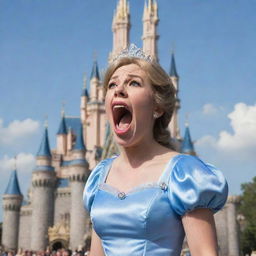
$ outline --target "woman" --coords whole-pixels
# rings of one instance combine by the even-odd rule
[[[186,234],[192,256],[212,256],[217,255],[217,249],[216,234],[213,213],[220,209],[225,203],[227,196],[227,184],[221,172],[210,165],[204,163],[196,157],[181,154],[171,149],[170,144],[170,138],[167,128],[172,116],[175,99],[175,91],[169,77],[159,65],[148,57],[133,45],[123,52],[109,67],[106,73],[104,85],[106,89],[105,105],[107,117],[113,132],[115,141],[120,147],[120,156],[101,161],[95,168],[88,179],[84,192],[84,203],[90,214],[93,226],[90,256],[144,256],[176,256],[180,255],[183,239]]]

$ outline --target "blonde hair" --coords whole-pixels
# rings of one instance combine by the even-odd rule
[[[126,65],[133,64],[137,65],[147,74],[153,90],[154,98],[156,105],[163,113],[160,117],[155,120],[153,131],[154,138],[157,142],[166,147],[173,148],[171,141],[170,134],[167,128],[172,116],[175,104],[175,95],[176,91],[169,76],[163,69],[159,64],[154,61],[152,62],[148,62],[138,58],[123,57],[123,58],[118,59],[111,64],[106,71],[104,79],[104,89],[106,93],[108,84],[114,72],[119,68]]]

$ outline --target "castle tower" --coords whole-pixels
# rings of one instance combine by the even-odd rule
[[[172,53],[171,60],[170,72],[169,74],[172,82],[175,88],[176,94],[175,106],[174,109],[171,121],[169,125],[169,129],[171,133],[172,138],[177,141],[181,139],[179,126],[178,121],[178,111],[180,108],[180,101],[178,97],[179,87],[179,76],[177,72],[175,60],[174,55],[174,53]]]
[[[95,147],[101,147],[103,146],[105,130],[105,112],[104,103],[103,99],[99,99],[99,90],[102,85],[101,85],[98,66],[96,61],[94,61],[94,62],[91,74],[90,87],[90,100],[88,104],[87,105],[87,115],[86,128],[84,128],[84,132],[86,130],[85,138],[87,143],[87,147],[88,149],[93,151]]]
[[[120,51],[128,47],[129,43],[129,39],[130,21],[130,15],[129,6],[127,2],[127,0],[119,0],[116,10],[114,14],[112,25],[113,37],[113,46],[112,55],[110,59],[120,53]]]
[[[61,121],[57,135],[57,153],[63,155],[65,155],[67,151],[67,129],[65,121],[65,115],[63,110],[62,112],[62,117]]]
[[[87,107],[89,100],[89,95],[86,84],[86,77],[84,77],[84,84],[81,95],[80,112],[80,116],[83,127],[84,141],[87,141],[86,134],[87,136],[87,118],[88,116]]]
[[[32,200],[32,206],[31,241],[31,250],[44,250],[48,244],[48,227],[53,225],[53,213],[54,197],[55,179],[56,181],[54,169],[51,165],[51,161],[52,159],[49,144],[47,126],[45,128],[42,140],[36,159],[36,167],[32,174]]]
[[[87,116],[87,106],[89,99],[89,95],[86,84],[86,77],[84,77],[84,82],[81,95],[80,110],[81,117],[81,121],[84,125],[85,124]]]
[[[186,123],[186,126],[184,138],[181,145],[181,153],[192,155],[196,155],[196,152],[195,152],[193,143],[191,139],[188,123]]]
[[[84,238],[86,231],[89,227],[87,225],[88,216],[84,208],[82,199],[83,195],[83,191],[85,183],[86,177],[87,179],[89,173],[88,168],[89,167],[87,162],[85,159],[85,155],[86,149],[84,144],[82,130],[82,126],[81,126],[79,134],[77,135],[76,142],[73,149],[72,154],[72,160],[70,164],[69,177],[70,186],[71,190],[70,225],[70,246],[72,250],[76,250],[79,246],[84,244]]]
[[[153,58],[158,61],[157,50],[157,41],[159,37],[157,34],[157,25],[159,20],[158,17],[158,8],[157,4],[155,0],[148,0],[148,4],[145,2],[143,17],[143,34],[142,38],[143,42],[143,50],[146,54],[151,56]]]
[[[100,79],[98,65],[96,59],[93,64],[93,67],[91,72],[90,81],[90,100],[93,102],[98,100],[98,89],[100,85]]]
[[[18,246],[18,238],[19,224],[19,220],[20,208],[22,203],[23,197],[21,193],[17,176],[17,173],[15,169],[11,174],[9,182],[4,195],[3,196],[3,225],[2,242],[2,246],[3,244],[5,250],[16,250]]]

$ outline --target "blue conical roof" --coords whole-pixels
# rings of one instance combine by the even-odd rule
[[[67,129],[64,115],[61,120],[61,121],[57,135],[58,133],[58,135],[63,134],[67,134]]]
[[[188,125],[185,130],[185,133],[181,148],[182,153],[189,153],[194,152],[194,148],[193,143],[191,139],[189,128]]]
[[[95,78],[100,79],[98,67],[97,61],[94,61],[92,70],[91,74],[90,79]]]
[[[172,53],[171,62],[170,72],[170,76],[177,77],[179,77],[177,72],[175,60],[174,53]]]
[[[73,148],[75,150],[86,150],[84,143],[83,136],[83,132],[82,125],[80,125],[79,132],[77,134],[76,140],[75,144]]]
[[[22,195],[21,191],[20,190],[19,182],[18,181],[17,174],[16,170],[13,170],[10,177],[8,185],[5,191],[5,194],[18,195]]]
[[[81,96],[86,96],[88,99],[89,95],[87,88],[83,88],[82,91]]]
[[[44,132],[43,136],[37,156],[48,156],[50,157],[51,156],[50,145],[49,147],[48,131],[47,127],[46,126]]]

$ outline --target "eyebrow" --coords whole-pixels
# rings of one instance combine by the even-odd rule
[[[127,76],[132,78],[133,77],[141,79],[143,82],[143,78],[141,76],[129,74]],[[110,80],[115,79],[119,78],[117,77],[119,76],[114,76],[110,78]]]

